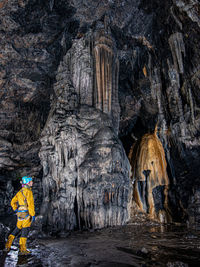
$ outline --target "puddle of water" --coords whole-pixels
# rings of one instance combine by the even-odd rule
[[[4,267],[15,267],[17,265],[18,259],[18,251],[16,246],[12,246],[10,251],[7,255],[5,259]]]

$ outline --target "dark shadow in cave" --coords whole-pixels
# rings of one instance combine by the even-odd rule
[[[75,195],[74,204],[74,211],[76,218],[76,225],[77,225],[75,229],[73,230],[78,230],[82,228],[81,225],[81,223],[79,219],[79,212],[77,198]]]
[[[133,144],[138,140],[145,134],[148,133],[148,125],[146,126],[144,125],[142,120],[139,116],[136,122],[132,128],[130,129],[129,130],[126,135],[120,136],[119,137],[122,143],[126,153],[128,155]]]

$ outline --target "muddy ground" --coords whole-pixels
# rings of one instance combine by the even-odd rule
[[[169,267],[200,266],[200,231],[194,229],[190,229],[186,226],[164,225],[166,226],[150,223],[139,224],[133,223],[125,226],[93,231],[79,231],[68,233],[64,233],[57,237],[50,237],[44,234],[38,234],[36,230],[31,230],[27,247],[31,250],[31,255],[25,256],[19,256],[18,251],[18,244],[19,238],[16,238],[11,250],[8,254],[4,254],[1,249],[1,256],[0,266],[8,267],[21,266],[30,266],[34,267],[45,266],[58,267],[69,266],[94,267],[92,266],[108,267],[117,266],[121,267],[132,266],[167,266]],[[9,226],[7,226],[7,235],[10,229]]]

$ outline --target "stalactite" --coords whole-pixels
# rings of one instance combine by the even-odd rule
[[[92,35],[90,31],[84,38],[79,39],[75,40],[69,52],[65,55],[62,63],[59,67],[58,71],[57,76],[58,89],[62,95],[60,96],[63,101],[63,93],[67,94],[65,98],[66,102],[71,106],[73,104],[68,101],[69,96],[69,92],[73,90],[77,97],[78,104],[84,105],[85,104],[92,106],[93,104],[93,71],[94,73],[93,66],[93,59],[91,54],[91,50],[90,46],[92,42]],[[67,90],[67,87],[70,88],[70,90]],[[72,108],[73,110],[73,105]]]
[[[175,69],[176,67],[177,72],[182,73],[184,73],[184,69],[183,58],[185,55],[185,47],[183,39],[183,37],[182,33],[177,32],[177,33],[172,34],[169,39],[169,43],[171,50],[173,58]]]
[[[129,159],[131,163],[133,175],[134,187],[134,200],[137,204],[140,210],[149,214],[151,218],[158,220],[162,222],[166,222],[170,220],[170,215],[168,205],[168,193],[169,179],[167,173],[167,165],[165,157],[165,153],[162,145],[156,134],[157,128],[153,134],[145,134],[140,141],[133,145],[130,151],[129,155]]]
[[[111,104],[112,100],[112,90],[113,84],[112,79],[113,73],[113,42],[109,37],[105,37],[103,36],[96,40],[96,44],[94,49],[95,53],[96,69],[97,92],[96,107],[102,109],[103,112],[110,114],[112,108]]]
[[[49,4],[51,12],[53,10],[54,4],[54,0],[50,0]]]
[[[119,65],[116,53],[115,44],[110,35],[106,34],[106,30],[101,30],[96,33],[95,38],[94,54],[95,60],[95,69],[96,73],[95,78],[96,82],[95,103],[95,107],[110,115],[113,119],[115,128],[118,130],[119,118],[119,114],[118,91],[118,81]]]

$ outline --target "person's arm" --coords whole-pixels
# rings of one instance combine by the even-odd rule
[[[12,198],[11,203],[11,205],[13,210],[16,211],[18,207],[17,203],[18,201],[18,193]]]
[[[34,215],[35,217],[35,212],[34,201],[33,194],[31,190],[28,190],[27,198],[27,202],[28,206],[29,215],[33,217]]]

